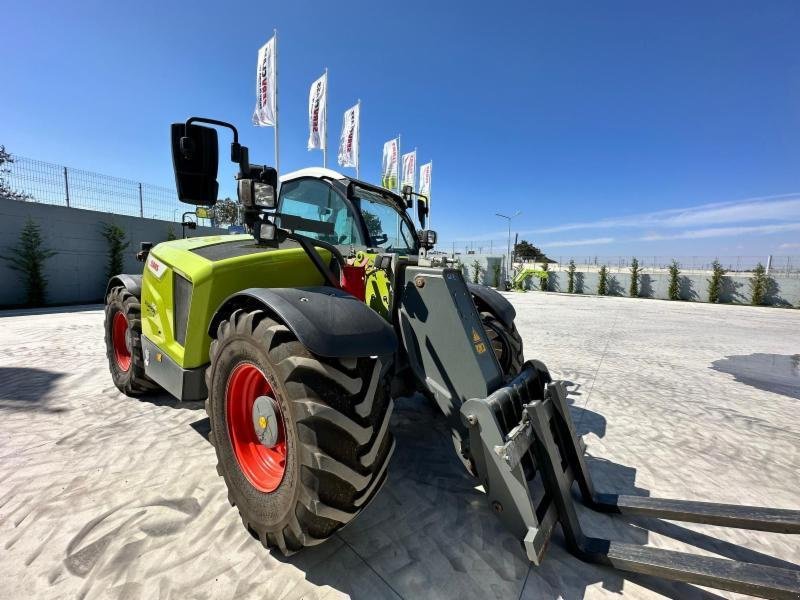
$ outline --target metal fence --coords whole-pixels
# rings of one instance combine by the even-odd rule
[[[111,176],[41,161],[21,156],[13,155],[13,163],[6,163],[9,172],[2,174],[8,188],[25,196],[26,201],[36,202],[123,215],[143,217],[177,222],[188,207],[179,201],[174,189]]]

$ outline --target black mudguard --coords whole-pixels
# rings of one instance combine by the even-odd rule
[[[495,290],[489,287],[468,282],[467,286],[475,301],[477,307],[479,311],[487,310],[496,316],[506,327],[511,328],[516,315],[515,309],[507,299]]]
[[[346,292],[330,287],[311,287],[307,288],[250,288],[237,293],[226,299],[216,312],[209,326],[209,336],[216,337],[218,325],[238,308],[249,310],[262,309],[273,315],[290,329],[302,344],[315,354],[323,357],[344,358],[391,355],[397,350],[397,339],[393,328],[380,316],[361,301]]]
[[[112,288],[122,286],[126,288],[132,295],[138,299],[141,298],[142,274],[119,274],[112,277],[108,282],[104,298],[105,300]]]

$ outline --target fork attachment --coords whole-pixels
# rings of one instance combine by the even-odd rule
[[[477,473],[484,486],[491,507],[508,529],[521,539],[528,558],[536,565],[540,565],[555,524],[560,523],[570,552],[582,560],[632,572],[766,598],[800,599],[800,569],[782,568],[673,551],[591,537],[583,535],[571,492],[573,483],[577,481],[583,504],[599,512],[624,514],[780,533],[800,533],[800,511],[614,494],[596,493],[584,457],[584,448],[576,433],[566,400],[566,388],[563,382],[553,382],[545,366],[539,361],[528,361],[517,377],[485,398],[468,400],[461,406],[461,417],[469,429],[470,449]]]

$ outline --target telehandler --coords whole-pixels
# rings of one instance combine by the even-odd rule
[[[161,389],[182,400],[205,400],[218,469],[247,530],[265,546],[289,554],[323,541],[354,518],[375,496],[385,480],[394,444],[389,424],[395,396],[420,391],[437,403],[450,427],[457,456],[485,488],[489,506],[520,541],[529,559],[538,565],[556,522],[561,524],[569,550],[584,560],[682,581],[773,598],[797,598],[800,594],[800,571],[692,555],[583,536],[570,490],[576,480],[584,503],[597,510],[788,533],[800,533],[800,511],[739,506],[595,493],[569,412],[565,383],[552,380],[541,361],[525,361],[512,305],[492,288],[467,283],[459,270],[436,265],[425,254],[436,244],[436,232],[425,229],[429,200],[405,187],[402,195],[324,168],[304,169],[279,177],[274,168],[252,164],[233,124],[194,116],[171,127],[172,154],[179,200],[202,207],[214,206],[218,195],[218,126],[232,131],[231,160],[238,165],[237,192],[248,234],[198,237],[143,246],[140,258],[146,263],[142,275],[119,274],[107,283],[105,337],[111,375],[119,390],[131,396]],[[420,232],[406,213],[415,199]]]

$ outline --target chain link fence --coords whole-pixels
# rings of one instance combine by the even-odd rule
[[[8,170],[3,176],[6,186],[13,191],[23,195],[26,201],[49,204],[116,214],[172,221],[179,221],[187,206],[179,201],[174,189],[144,183],[41,161],[14,154],[12,163],[5,163]]]

